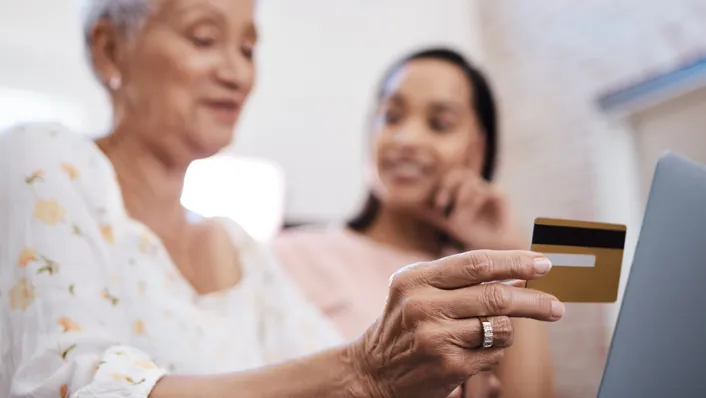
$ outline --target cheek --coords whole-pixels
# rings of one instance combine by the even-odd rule
[[[193,100],[200,82],[207,78],[209,71],[212,67],[213,61],[208,57],[186,48],[185,46],[166,47],[160,51],[156,50],[147,53],[136,66],[135,86],[140,89],[140,105],[145,109],[160,107],[160,113],[170,114],[170,118],[183,118]]]
[[[206,82],[213,63],[207,56],[196,54],[190,54],[186,52],[182,55],[178,55],[173,58],[164,61],[164,67],[162,74],[159,78],[163,86],[161,91],[166,94],[166,100],[175,102],[181,106],[186,106],[195,100],[199,92],[200,82]]]
[[[473,143],[470,139],[460,134],[458,137],[452,137],[437,145],[439,156],[442,161],[444,169],[450,169],[460,167],[467,167],[475,170],[482,161],[483,154],[482,147]]]
[[[466,156],[467,160],[467,166],[476,171],[480,174],[482,170],[485,159],[485,145],[481,142],[476,142],[475,144],[471,144],[468,151]]]
[[[369,149],[370,153],[370,162],[377,166],[380,159],[380,155],[383,149],[387,145],[386,141],[388,141],[387,136],[383,131],[378,131],[373,133],[370,139]]]
[[[256,71],[255,64],[251,59],[242,65],[243,75],[243,80],[242,84],[244,93],[247,97],[254,87],[256,83],[257,77]]]

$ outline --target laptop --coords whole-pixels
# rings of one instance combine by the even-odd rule
[[[659,158],[652,184],[641,231],[598,395],[599,398],[657,398],[706,397],[706,168],[672,153],[668,153]]]

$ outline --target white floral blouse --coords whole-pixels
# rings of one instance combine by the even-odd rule
[[[155,384],[166,373],[204,374],[243,370],[310,353],[340,343],[338,334],[300,295],[272,259],[235,225],[229,227],[242,256],[244,278],[231,290],[209,295],[198,295],[178,271],[158,238],[144,225],[127,216],[112,165],[93,142],[59,126],[46,124],[16,128],[0,135],[0,397],[17,398],[117,397],[146,398]]]

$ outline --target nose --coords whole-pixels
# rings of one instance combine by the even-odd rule
[[[220,84],[232,90],[242,90],[247,91],[252,85],[254,78],[254,69],[252,61],[245,56],[240,50],[236,49],[235,51],[224,51],[223,59],[216,71],[216,77]]]
[[[410,118],[404,124],[394,131],[393,136],[394,142],[402,147],[415,147],[424,144],[426,138],[424,122],[415,118]]]

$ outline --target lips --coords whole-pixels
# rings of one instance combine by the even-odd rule
[[[212,112],[213,112],[218,119],[225,123],[233,124],[236,122],[240,112],[241,105],[238,101],[232,100],[227,100],[212,100],[204,101],[205,106]]]
[[[387,158],[382,161],[381,168],[383,173],[394,180],[402,182],[413,182],[418,181],[427,177],[431,174],[432,168],[427,164],[416,159],[404,158]]]

